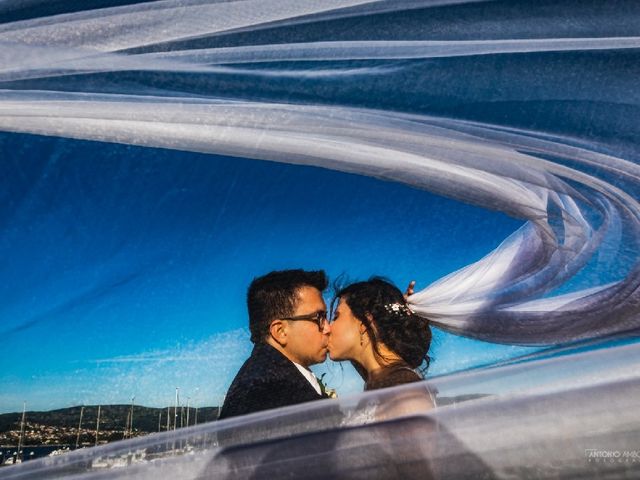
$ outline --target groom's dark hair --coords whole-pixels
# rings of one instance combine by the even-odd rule
[[[247,300],[249,319],[249,326],[251,334],[251,340],[254,344],[264,342],[268,335],[271,322],[275,319],[292,316],[296,308],[298,289],[307,286],[313,287],[322,292],[328,287],[328,280],[324,271],[305,271],[300,269],[273,271],[263,276],[254,278],[248,289]]]

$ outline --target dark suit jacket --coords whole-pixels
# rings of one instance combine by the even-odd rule
[[[256,344],[251,355],[245,362],[234,379],[227,393],[219,418],[221,419],[320,399],[326,397],[318,394],[308,381],[290,360],[273,347],[267,344]]]

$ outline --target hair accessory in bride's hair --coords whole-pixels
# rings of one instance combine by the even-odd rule
[[[394,314],[400,315],[404,315],[408,316],[413,314],[413,312],[406,304],[398,303],[394,303],[390,304],[385,304],[384,307],[387,312]]]

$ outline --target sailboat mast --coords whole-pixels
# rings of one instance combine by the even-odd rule
[[[179,387],[176,387],[176,394],[174,410],[174,431],[176,430],[177,426],[177,415],[178,417],[177,411],[179,399]]]
[[[84,406],[81,406],[79,423],[78,427],[78,431],[77,435],[75,448],[78,449],[79,447],[79,443],[82,425],[83,416]]]
[[[100,415],[101,413],[101,407],[99,404],[97,413],[96,430],[95,444],[96,446],[98,445],[99,433]]]
[[[130,417],[130,412],[128,412],[127,415],[126,426],[125,424],[123,439],[126,439],[128,434],[129,429]]]
[[[25,423],[26,407],[26,401],[24,401],[23,404],[23,409],[21,423],[20,433],[18,446],[17,453],[17,458],[19,459],[21,454],[21,450],[23,439]]]
[[[133,426],[133,422],[134,404],[135,396],[133,396],[131,402],[130,418],[129,433],[129,438],[132,438]]]

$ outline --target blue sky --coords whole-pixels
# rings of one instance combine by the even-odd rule
[[[0,312],[3,353],[0,359],[0,412],[20,410],[24,399],[29,409],[42,410],[79,404],[126,403],[135,395],[137,404],[162,407],[172,402],[176,386],[197,405],[216,405],[250,349],[244,298],[250,279],[276,268],[325,269],[332,279],[344,273],[352,281],[383,274],[403,288],[410,279],[416,279],[419,288],[482,257],[522,224],[518,220],[397,184],[317,168],[120,145],[14,134],[0,134],[2,168],[0,198]],[[490,345],[436,332],[431,375],[516,356],[532,350],[517,347]],[[350,368],[327,364],[316,371],[329,371],[328,382],[344,394],[362,389]]]

